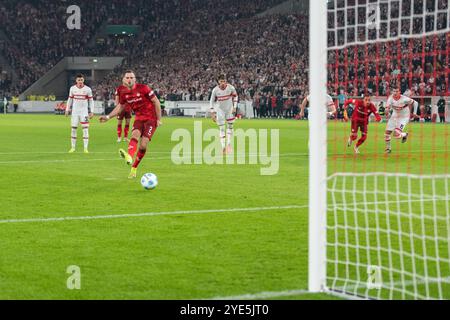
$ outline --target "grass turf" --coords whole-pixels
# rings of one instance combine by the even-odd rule
[[[145,191],[136,180],[127,180],[129,169],[118,156],[117,149],[127,145],[115,143],[115,120],[102,125],[94,118],[90,129],[90,154],[83,154],[80,144],[76,154],[68,154],[70,131],[69,118],[51,115],[1,115],[0,120],[0,135],[2,139],[0,154],[1,189],[0,240],[2,251],[0,258],[0,299],[197,299],[307,289],[308,179],[307,122],[270,120],[243,120],[236,123],[237,128],[280,129],[280,168],[277,175],[261,176],[260,165],[174,165],[169,157],[176,143],[170,139],[172,132],[180,127],[193,131],[193,119],[165,118],[163,127],[159,128],[139,169],[138,176],[146,172],[153,172],[158,176],[159,186],[155,191]],[[330,124],[329,143],[330,162],[329,173],[337,171],[358,171],[381,164],[386,171],[394,171],[400,168],[400,163],[407,163],[411,171],[421,172],[423,154],[410,152],[418,147],[438,150],[437,141],[425,139],[411,139],[406,146],[394,144],[390,162],[381,155],[383,146],[380,139],[368,139],[357,165],[350,165],[355,158],[342,142],[348,133],[348,124]],[[198,210],[286,206],[299,205],[297,209],[282,209],[181,214],[105,219],[35,222],[1,222],[8,219],[55,218]],[[81,267],[81,290],[67,290],[67,268],[70,264]],[[412,138],[446,132],[446,126],[411,125]],[[445,169],[447,158],[438,158],[433,170],[437,172]],[[328,299],[328,295],[293,296],[288,298]],[[383,126],[377,125],[370,129],[382,136]],[[209,120],[203,120],[203,129],[215,127]]]

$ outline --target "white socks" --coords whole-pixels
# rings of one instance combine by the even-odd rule
[[[83,127],[83,137],[84,149],[87,149],[88,148],[89,138],[89,132],[88,128],[90,127],[87,126],[85,127]]]
[[[220,140],[222,148],[223,149],[225,148],[226,144],[226,138],[225,129],[225,125],[221,125],[220,127],[219,125],[220,135]]]
[[[71,135],[71,145],[72,149],[75,149],[76,145],[77,135],[77,128],[73,127],[72,126]]]

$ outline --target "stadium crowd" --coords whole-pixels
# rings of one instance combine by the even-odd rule
[[[207,100],[211,89],[215,86],[215,78],[219,72],[225,72],[230,82],[236,86],[242,96],[253,96],[256,91],[287,95],[298,95],[305,90],[307,82],[305,52],[303,48],[308,45],[306,37],[298,37],[300,30],[307,30],[307,21],[305,17],[292,15],[242,19],[220,25],[213,20],[200,32],[194,28],[199,21],[207,21],[207,11],[205,15],[193,20],[185,22],[184,26],[164,42],[152,46],[150,42],[141,55],[134,55],[126,61],[126,67],[134,70],[156,89],[168,94],[172,99],[183,100]],[[107,80],[106,88],[119,81],[120,73],[113,72]],[[252,32],[259,29],[262,32]]]
[[[449,3],[445,0],[429,1],[425,3],[421,1],[403,1],[400,9],[400,2],[380,3],[380,23],[379,28],[372,28],[365,32],[357,32],[357,25],[363,25],[367,22],[365,11],[354,9],[355,1],[350,0],[344,8],[341,1],[336,8],[329,4],[333,10],[329,11],[328,27],[337,31],[336,27],[346,27],[342,32],[329,32],[329,47],[337,47],[357,41],[370,40],[366,46],[349,46],[345,49],[331,50],[329,54],[329,92],[336,91],[342,88],[349,93],[360,94],[366,90],[377,95],[386,96],[389,92],[390,83],[397,82],[401,84],[402,93],[410,88],[414,96],[435,95],[447,95],[450,90],[449,85],[450,81],[448,71],[449,60],[448,43],[448,34],[384,42],[379,40],[389,37],[394,38],[401,34],[408,35],[415,35],[426,32],[445,29],[447,25],[447,15]],[[425,14],[425,20],[413,15]],[[442,12],[438,14],[433,13],[436,8]]]
[[[68,30],[66,26],[66,8],[70,5],[67,1],[17,0],[0,4],[0,28],[4,30],[9,40],[8,46],[0,46],[0,52],[17,72],[19,81],[4,84],[0,82],[4,89],[16,93],[24,90],[65,56],[82,55],[125,56],[124,64],[93,85],[97,99],[110,99],[124,69],[134,69],[141,81],[148,83],[169,100],[207,100],[219,72],[226,73],[228,80],[236,86],[242,99],[253,99],[254,106],[263,105],[261,101],[270,101],[264,108],[272,116],[294,116],[300,99],[307,94],[308,68],[308,17],[300,14],[270,15],[260,16],[256,15],[283,0],[231,1],[224,2],[200,0],[156,0],[151,7],[145,0],[78,1],[82,11],[82,30]],[[362,94],[366,89],[376,94],[384,96],[389,93],[389,84],[395,79],[401,81],[402,89],[412,88],[415,94],[448,94],[448,38],[444,35],[416,40],[402,40],[329,51],[329,93],[336,96],[341,90],[350,95]],[[96,41],[96,32],[107,24],[122,24],[139,25],[144,31],[135,36],[109,35],[101,42]],[[421,24],[413,23],[413,32],[420,32]],[[348,22],[356,21],[355,15],[350,12],[347,16]],[[438,0],[438,7],[449,6],[446,1]],[[408,5],[401,10],[408,11]],[[431,22],[427,20],[428,29]],[[265,112],[259,111],[261,117]]]

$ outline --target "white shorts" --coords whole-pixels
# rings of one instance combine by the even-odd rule
[[[71,120],[71,126],[74,127],[78,127],[78,124],[81,123],[82,125],[89,124],[89,116],[87,111],[85,112],[80,112],[72,113]]]
[[[230,124],[234,123],[235,119],[235,117],[232,112],[232,108],[228,110],[222,110],[221,108],[217,108],[217,123],[220,127],[221,126],[225,125],[225,123],[230,123]]]
[[[403,131],[410,120],[410,115],[409,108],[407,107],[400,111],[398,111],[394,110],[387,124],[386,131],[393,131],[396,129],[400,129],[398,130]]]
[[[431,109],[431,113],[432,115],[437,114],[438,114],[438,106],[436,105],[432,105]]]

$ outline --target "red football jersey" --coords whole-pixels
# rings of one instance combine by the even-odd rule
[[[155,108],[151,100],[152,98],[156,96],[153,90],[149,86],[142,84],[135,84],[134,88],[130,89],[123,85],[119,86],[116,91],[116,94],[119,98],[119,103],[126,106],[128,104],[130,108],[134,111],[136,120],[157,120]]]
[[[369,117],[371,113],[375,113],[373,114],[378,118],[380,117],[379,116],[376,108],[374,104],[370,103],[366,106],[365,106],[363,101],[362,100],[350,99],[345,102],[345,109],[349,103],[354,105],[354,110],[352,114],[352,121],[368,122]]]

